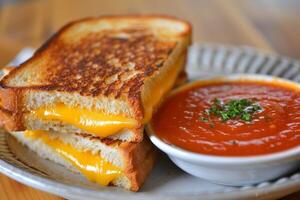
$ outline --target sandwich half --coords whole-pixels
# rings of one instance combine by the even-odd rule
[[[64,133],[50,132],[38,130],[28,130],[17,132],[10,132],[11,140],[22,144],[37,154],[42,158],[47,159],[63,166],[72,172],[82,174],[85,178],[102,186],[112,185],[124,188],[133,191],[138,191],[153,167],[157,156],[157,152],[147,137],[144,138],[142,142],[137,143],[129,142],[123,142],[119,140],[114,140],[106,138],[100,138],[89,134],[69,133]],[[0,115],[2,115],[1,126],[5,125],[9,121],[3,120],[5,115],[11,114],[0,106]],[[1,70],[0,79],[4,76],[10,73],[13,67],[3,67]]]
[[[19,142],[24,145],[37,154],[42,158],[47,159],[59,164],[76,173],[80,173],[88,180],[99,184],[103,186],[112,185],[124,188],[133,191],[137,191],[141,187],[152,168],[155,162],[156,152],[153,147],[148,138],[146,138],[140,143],[123,142],[109,139],[104,139],[86,134],[68,133],[58,133],[42,131],[25,131],[23,132],[11,132],[11,135]]]
[[[144,124],[148,122],[163,97],[174,85],[176,80],[184,71],[187,49],[191,41],[191,27],[187,22],[169,17],[155,16],[115,16],[109,17],[89,18],[73,22],[63,27],[35,53],[33,57],[15,69],[0,82],[1,89],[0,93],[1,105],[4,112],[0,116],[6,122],[5,127],[10,131],[43,130],[53,132],[87,134],[101,138],[108,138],[134,142],[141,142],[143,138],[143,132]]]

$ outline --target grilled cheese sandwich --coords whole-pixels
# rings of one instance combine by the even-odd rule
[[[97,136],[136,142],[143,141],[143,127],[150,119],[154,111],[165,94],[171,89],[180,73],[184,70],[187,49],[191,39],[191,31],[188,23],[176,19],[152,16],[144,16],[138,17],[126,16],[124,17],[107,17],[83,20],[69,24],[62,29],[33,55],[34,56],[3,79],[0,84],[3,88],[0,93],[4,108],[12,113],[12,121],[17,122],[8,128],[12,131],[37,130],[84,133]],[[75,31],[77,37],[71,37]],[[107,23],[115,24],[107,27]],[[13,100],[17,104],[10,104]]]

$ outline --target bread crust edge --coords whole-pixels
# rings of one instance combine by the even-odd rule
[[[123,143],[120,145],[121,151],[124,161],[126,164],[124,171],[125,174],[131,182],[130,190],[133,191],[137,191],[141,188],[151,171],[154,166],[158,152],[153,146],[148,137],[144,137],[144,140],[140,143]]]

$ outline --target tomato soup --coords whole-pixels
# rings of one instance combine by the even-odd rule
[[[168,143],[175,145],[184,149],[203,154],[225,156],[246,156],[266,154],[277,152],[300,146],[300,91],[294,87],[287,86],[281,83],[273,82],[244,80],[246,81],[211,82],[203,84],[197,83],[180,91],[175,93],[165,100],[154,116],[151,122],[151,126],[156,135]]]

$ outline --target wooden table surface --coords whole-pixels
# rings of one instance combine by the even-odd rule
[[[87,0],[83,1],[77,0],[50,0],[20,1],[20,3],[6,3],[2,5],[0,0],[0,66],[3,66],[10,61],[19,50],[26,46],[37,47],[51,34],[68,21],[79,18],[89,16],[120,14],[127,14],[131,13],[140,14],[167,14],[179,17],[188,20],[192,23],[194,30],[194,42],[200,42],[219,43],[235,45],[247,45],[262,49],[266,51],[279,53],[296,59],[300,57],[300,0],[107,0]],[[52,200],[61,198],[28,187],[14,181],[0,174],[0,200],[22,199],[26,200],[47,199]],[[286,200],[292,200],[300,199],[300,192],[284,198]]]

